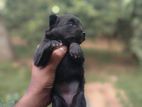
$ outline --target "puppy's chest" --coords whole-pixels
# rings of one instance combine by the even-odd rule
[[[80,78],[82,73],[81,74],[83,67],[83,65],[82,64],[78,64],[75,60],[74,58],[73,60],[68,52],[67,53],[61,62],[57,69],[56,74],[56,79],[60,81],[66,81],[70,80],[79,79]]]

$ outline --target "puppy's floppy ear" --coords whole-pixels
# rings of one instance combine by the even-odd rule
[[[51,30],[55,25],[58,19],[58,16],[55,14],[53,14],[49,16],[49,26]]]

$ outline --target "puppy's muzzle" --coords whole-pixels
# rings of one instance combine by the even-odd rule
[[[85,39],[85,37],[86,33],[84,32],[82,32],[81,35],[80,43],[82,43]]]

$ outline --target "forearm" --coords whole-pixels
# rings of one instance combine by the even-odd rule
[[[32,75],[32,79],[33,77],[34,79],[35,80],[31,79],[31,83],[30,83],[28,88],[25,94],[24,95],[18,102],[15,106],[16,107],[47,107],[47,105],[49,105],[51,101],[51,94],[53,83],[54,78],[54,74],[51,73],[53,72],[52,70],[50,74],[49,75],[51,76],[43,76],[42,74],[42,80],[43,78],[42,82],[41,79],[37,79],[39,80],[35,79]],[[41,74],[36,74],[39,75]]]
[[[40,92],[41,91],[37,92],[31,92],[29,91],[25,93],[25,94],[18,102],[15,106],[16,107],[47,107],[47,105],[49,105],[51,101],[51,97],[50,93],[51,89],[46,89],[44,90],[43,90]]]
[[[63,57],[65,55],[66,51],[66,47],[61,47],[53,51],[51,58],[47,66],[43,68],[42,69],[37,67],[33,64],[32,67],[32,74],[31,81],[27,90],[23,97],[16,103],[15,107],[46,107],[51,103],[51,99],[52,89],[55,77],[56,68]]]

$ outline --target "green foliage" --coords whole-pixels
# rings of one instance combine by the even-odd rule
[[[137,58],[138,57],[140,65],[142,65],[142,41],[141,43],[142,39],[142,25],[141,20],[137,19],[135,19],[134,23],[133,23],[135,27],[135,30],[134,35],[131,41],[131,49],[134,54],[136,54]]]
[[[6,20],[8,23],[8,27],[13,30],[15,28],[14,32],[18,33],[22,36],[30,41],[36,40],[36,42],[43,33],[43,31],[48,25],[48,17],[52,12],[52,8],[55,4],[56,5],[60,8],[60,13],[58,14],[68,13],[72,13],[80,17],[82,21],[84,24],[86,30],[89,37],[94,37],[94,35],[112,35],[114,31],[115,25],[115,24],[120,17],[125,18],[126,12],[127,11],[122,11],[127,7],[126,3],[125,4],[123,3],[127,1],[125,0],[108,0],[110,1],[102,0],[67,0],[69,1],[61,0],[56,0],[50,1],[52,0],[47,1],[39,0],[35,0],[33,4],[33,0],[16,0],[10,1],[12,0],[7,0],[6,5],[5,16],[7,20]],[[130,13],[128,10],[127,14],[127,18],[128,17]],[[127,8],[130,10],[132,9]]]
[[[134,29],[132,30],[134,30],[134,34],[132,39],[131,40],[131,51],[136,55],[139,60],[140,66],[142,66],[142,42],[141,44],[142,38],[142,12],[141,14],[142,6],[142,1],[140,0],[136,0],[132,1],[134,2],[134,8],[133,17],[132,24]]]
[[[141,27],[141,23],[138,23],[137,27],[135,27],[135,20],[139,20],[139,22],[141,22],[142,16],[142,11],[141,13],[142,5],[142,1],[140,0],[45,0],[33,0],[35,1],[29,0],[6,0],[6,3],[5,8],[2,13],[7,23],[7,26],[11,32],[11,34],[15,36],[19,36],[28,42],[26,43],[31,45],[25,47],[25,50],[30,50],[37,45],[44,34],[45,29],[48,27],[48,18],[51,13],[52,15],[52,7],[54,6],[58,6],[60,10],[59,14],[70,13],[74,14],[80,17],[87,33],[87,37],[93,38],[97,36],[102,36],[113,37],[117,38],[121,40],[125,43],[126,47],[127,50],[132,51],[136,54],[139,59],[141,59],[138,51],[140,51],[142,46],[137,46],[139,47],[138,49],[136,45],[141,43],[139,42],[141,38],[139,35],[141,34]]]
[[[33,44],[38,41],[42,34],[41,33],[44,27],[48,25],[47,23],[48,23],[47,19],[46,19],[48,15],[47,10],[48,7],[47,2],[38,0],[35,0],[33,4],[33,1],[31,0],[16,0],[10,1],[12,0],[7,0],[6,5],[5,16],[7,23],[8,28],[13,31],[13,35],[19,35],[28,41],[29,43]]]

